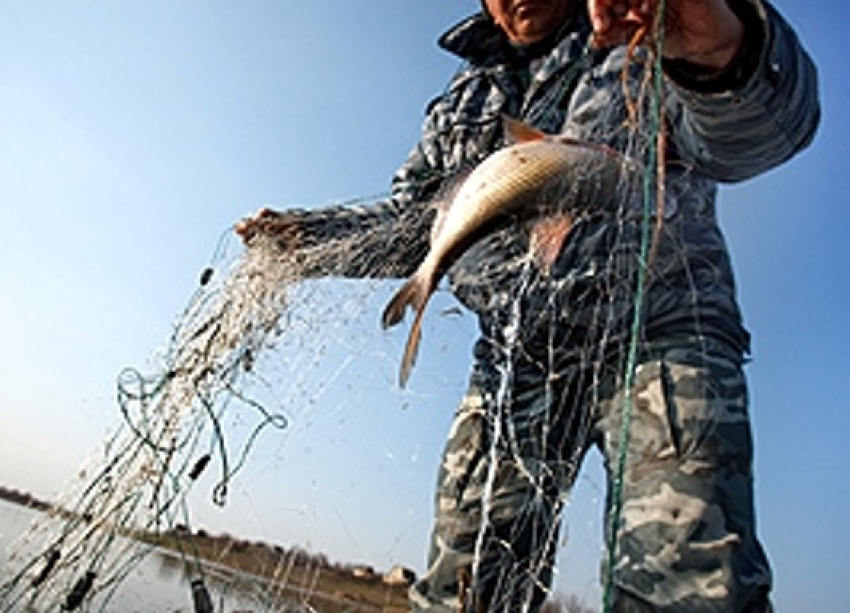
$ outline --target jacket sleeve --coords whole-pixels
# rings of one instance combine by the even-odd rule
[[[672,92],[666,104],[671,136],[680,157],[708,178],[725,182],[745,180],[782,163],[807,146],[813,138],[819,122],[820,112],[816,69],[791,28],[773,7],[758,0],[740,0],[730,4],[744,21],[746,34],[745,51],[733,64],[732,71],[705,79],[681,64],[665,62],[665,70]]]
[[[284,213],[293,220],[297,235],[297,248],[295,254],[304,277],[389,278],[408,277],[416,268],[427,252],[434,209],[430,201],[435,189],[435,182],[430,178],[443,175],[428,162],[429,137],[434,132],[428,128],[429,117],[423,130],[422,139],[393,177],[390,197],[384,201],[364,206],[340,205],[311,210],[303,209],[290,210]]]

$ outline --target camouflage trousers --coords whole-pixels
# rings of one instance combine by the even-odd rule
[[[617,469],[625,400],[621,360],[582,364],[582,360],[551,369],[531,360],[495,377],[479,363],[453,423],[438,476],[435,522],[427,572],[410,588],[411,610],[434,612],[480,611],[513,613],[539,610],[550,590],[557,547],[561,511],[587,448],[597,446],[604,456],[609,482]],[[703,341],[646,348],[640,356],[634,378],[617,548],[612,576],[613,612],[768,613],[771,577],[767,559],[756,537],[752,485],[752,444],[741,356],[719,343]]]

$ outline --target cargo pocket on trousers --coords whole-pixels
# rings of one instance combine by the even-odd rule
[[[662,395],[666,415],[667,433],[673,448],[677,457],[681,458],[683,454],[683,429],[677,404],[676,389],[676,383],[669,366],[665,361],[660,361],[660,379]]]

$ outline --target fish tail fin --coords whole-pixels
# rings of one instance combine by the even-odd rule
[[[403,318],[408,305],[417,312],[406,344],[399,375],[399,382],[401,387],[405,387],[409,375],[415,361],[421,336],[421,327],[426,305],[431,293],[427,276],[415,275],[401,288],[391,300],[385,309],[382,318],[382,324],[385,330],[399,323]]]
[[[407,340],[399,372],[399,387],[405,388],[411,371],[416,359],[421,338],[423,316],[425,311],[424,304],[417,312]]]
[[[405,312],[408,306],[418,310],[423,307],[426,300],[429,289],[424,281],[420,276],[416,275],[407,281],[397,293],[393,297],[388,304],[385,309],[382,316],[382,327],[385,329],[395,326],[403,320]]]

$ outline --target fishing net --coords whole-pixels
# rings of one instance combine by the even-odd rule
[[[199,286],[177,319],[171,336],[146,368],[125,368],[116,379],[116,405],[122,423],[80,470],[69,489],[42,511],[7,551],[0,593],[0,609],[13,611],[84,610],[186,610],[203,611],[244,607],[253,611],[405,610],[404,584],[410,579],[399,567],[394,578],[361,567],[361,557],[337,561],[322,552],[329,539],[313,538],[320,551],[312,551],[296,529],[291,542],[251,542],[237,534],[207,534],[196,522],[198,507],[231,507],[234,487],[251,458],[273,464],[271,477],[259,476],[264,487],[291,478],[292,456],[284,447],[294,439],[346,446],[351,465],[367,445],[376,447],[384,463],[397,463],[396,455],[418,453],[414,446],[395,447],[384,439],[345,441],[345,421],[377,419],[380,408],[369,407],[363,390],[382,388],[391,392],[382,399],[401,413],[411,401],[393,386],[397,344],[381,334],[377,314],[389,288],[379,281],[301,280],[304,271],[354,248],[342,241],[329,245],[301,245],[297,261],[266,236],[257,236],[249,248],[233,247],[238,241],[230,228],[199,280]],[[180,575],[181,589],[157,595],[158,572]],[[317,518],[323,509],[307,509],[306,530],[340,535]],[[310,488],[332,488],[335,475],[317,475],[298,494],[310,500]],[[336,509],[327,519],[344,527],[358,525]],[[399,535],[387,534],[385,559],[398,561],[390,550]],[[425,399],[458,393],[456,388],[416,395]],[[235,505],[256,515],[263,512],[237,499]],[[330,450],[319,448],[313,453],[325,456]],[[156,566],[142,563],[156,556]],[[256,473],[245,481],[258,481]]]
[[[351,396],[392,382],[406,332],[401,328],[376,345],[363,340],[377,334],[378,317],[389,287],[383,280],[331,281],[304,278],[304,272],[343,254],[366,259],[362,243],[303,244],[296,259],[273,238],[260,235],[236,256],[220,252],[201,276],[200,285],[151,368],[123,370],[117,380],[117,406],[123,422],[98,455],[82,468],[74,486],[42,512],[8,552],[0,593],[3,611],[127,610],[121,587],[153,551],[184,572],[193,610],[357,611],[406,610],[405,588],[410,578],[403,575],[396,586],[370,569],[335,566],[324,557],[298,548],[250,546],[225,539],[201,538],[194,523],[192,499],[201,479],[212,471],[215,483],[209,496],[214,505],[225,506],[259,439],[279,436],[312,419],[342,412],[338,386]],[[572,336],[594,329],[593,342],[580,348],[578,378],[571,383],[589,394],[582,407],[603,401],[603,382],[611,379],[610,365],[617,365],[615,377],[625,393],[622,437],[628,437],[629,391],[640,329],[646,267],[655,258],[650,219],[663,220],[654,203],[665,201],[656,192],[661,119],[651,55],[646,61],[646,75],[627,96],[632,114],[624,153],[641,175],[622,182],[614,232],[606,240],[606,265],[615,270],[610,283],[583,296],[586,316],[572,324],[555,315],[547,325],[544,319],[564,306],[554,302],[532,316],[544,318],[531,325],[525,297],[549,282],[530,252],[515,259],[513,300],[505,308],[504,328],[490,337],[496,368],[487,469],[480,482],[482,506],[477,513],[476,557],[470,572],[482,575],[489,540],[500,539],[508,556],[515,541],[531,535],[538,553],[504,574],[487,579],[502,586],[528,585],[528,577],[551,575],[552,555],[562,547],[557,524],[535,525],[536,509],[529,509],[523,534],[495,534],[489,518],[501,510],[492,497],[507,457],[538,493],[529,506],[566,506],[568,490],[553,492],[553,484],[574,480],[584,452],[590,413],[547,402],[546,413],[522,425],[509,417],[519,375],[510,367],[526,355],[529,342],[549,348],[534,366],[544,373],[557,373]],[[566,438],[558,463],[534,463],[548,451],[522,449],[530,441],[547,441],[554,422]],[[397,409],[426,400],[455,404],[463,393],[463,374],[444,397],[425,391],[392,397]],[[426,326],[420,368],[427,372],[429,355],[467,350],[451,340],[432,341]],[[612,523],[620,512],[621,467],[614,467]],[[352,377],[352,364],[367,359],[379,365],[379,373]],[[449,318],[457,310],[456,302],[436,303],[429,312]],[[444,385],[444,380],[415,379],[413,389]],[[565,384],[549,380],[544,387],[555,395]],[[616,550],[616,530],[611,530],[607,549]],[[534,329],[547,337],[526,338],[526,329]],[[533,597],[526,594],[516,610],[529,606]],[[188,611],[188,602],[161,605]],[[139,611],[153,606],[140,595]],[[602,117],[599,125],[623,125]]]

